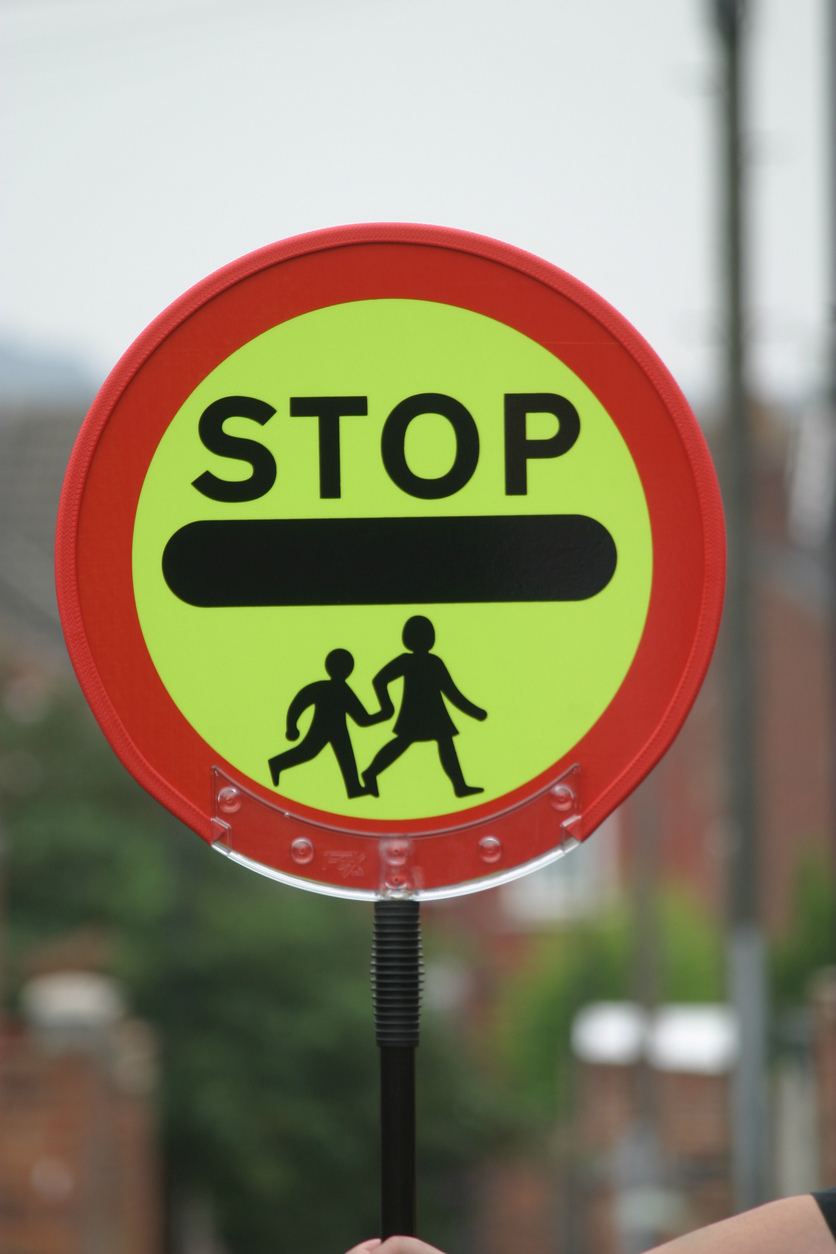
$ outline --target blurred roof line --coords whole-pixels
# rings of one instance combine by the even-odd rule
[[[17,408],[54,408],[58,406],[76,406],[89,404],[97,389],[96,381],[83,365],[69,353],[55,352],[30,347],[14,339],[2,337],[0,341],[0,404],[4,409]]]

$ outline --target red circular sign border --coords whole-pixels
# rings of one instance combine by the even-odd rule
[[[519,844],[522,857],[504,857],[494,872],[531,859],[554,845],[554,832],[532,833],[533,808],[520,805],[575,762],[582,766],[583,815],[573,835],[587,836],[644,777],[675,737],[702,683],[719,627],[725,572],[722,508],[710,456],[689,407],[669,373],[641,336],[604,300],[560,269],[506,244],[452,229],[398,224],[371,224],[330,229],[288,239],[248,255],[209,276],[173,303],[142,333],[112,370],[85,419],[70,461],[60,505],[56,546],[56,577],[59,606],[70,656],[89,703],[117,755],[143,786],[207,841],[218,836],[211,823],[211,765],[240,774],[198,737],[168,696],[145,648],[133,600],[130,545],[139,486],[159,437],[206,367],[278,321],[275,304],[291,306],[284,317],[345,300],[392,296],[442,300],[497,318],[554,351],[593,389],[623,433],[639,470],[650,510],[654,552],[653,586],[645,630],[629,673],[609,707],[568,756],[515,792],[464,812],[416,822],[356,822],[293,803],[247,779],[251,792],[305,821],[327,825],[343,849],[376,834],[438,835],[426,848],[428,887],[445,882],[451,860],[469,880],[489,869],[473,863],[473,835],[465,857],[460,833],[504,832]],[[154,387],[169,394],[149,419],[117,438],[120,416],[133,395]],[[290,832],[268,848],[241,851],[298,878],[299,870],[289,857]],[[262,282],[272,269],[289,263],[306,274],[306,300],[285,286]],[[121,467],[133,489],[105,485],[96,454]],[[555,295],[562,303],[562,336],[569,323],[573,339],[555,338]],[[339,871],[310,867],[320,883],[341,885]],[[372,866],[358,878],[357,888],[376,887]],[[625,352],[613,354],[602,370],[600,350],[618,346]],[[177,335],[199,341],[186,355]],[[229,317],[237,292],[237,321]]]

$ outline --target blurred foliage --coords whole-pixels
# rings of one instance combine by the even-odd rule
[[[583,1005],[596,1000],[629,1000],[634,994],[635,925],[631,913],[622,905],[600,918],[539,937],[526,969],[507,982],[500,999],[500,1024],[506,1061],[515,1087],[526,1098],[530,1112],[548,1122],[565,1109],[571,1094],[572,1060],[570,1038],[572,1020]],[[658,918],[658,963],[659,1001],[710,1001],[724,999],[723,938],[719,927],[694,901],[677,891],[665,890],[660,895]]]
[[[772,947],[772,993],[775,1006],[780,1009],[802,1004],[807,997],[810,981],[815,972],[833,964],[836,947],[836,886],[832,867],[827,857],[807,852],[799,857],[795,871],[790,924],[781,938]]]
[[[156,1026],[162,1050],[162,1120],[169,1197],[209,1196],[221,1234],[234,1254],[332,1254],[377,1231],[378,1123],[377,1063],[368,975],[372,908],[303,893],[270,882],[220,858],[147,796],[116,761],[74,686],[43,701],[12,700],[0,718],[0,776],[6,844],[6,912],[7,997],[14,998],[26,950],[51,938],[94,924],[116,938],[115,974],[127,983],[135,1010]],[[490,1152],[507,1121],[457,1038],[428,1016],[418,1057],[422,1233],[443,1246],[454,1240],[462,1215],[462,1177],[475,1155]]]
[[[623,902],[606,916],[538,937],[526,968],[507,980],[499,998],[499,1021],[504,1057],[514,1086],[526,1100],[528,1113],[546,1123],[565,1109],[571,1098],[573,1063],[570,1044],[571,1023],[582,1006],[590,1001],[631,999],[635,994],[634,956],[636,951],[635,918]],[[836,885],[831,867],[824,857],[805,853],[799,860],[794,883],[791,921],[783,936],[770,945],[773,1004],[778,1011],[805,1003],[812,975],[832,964],[836,941]],[[724,931],[722,925],[680,890],[665,889],[659,896],[658,991],[659,1001],[721,1001],[725,999]]]

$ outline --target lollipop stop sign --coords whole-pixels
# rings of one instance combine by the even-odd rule
[[[587,836],[658,760],[683,721],[710,659],[721,606],[724,552],[719,494],[701,433],[671,377],[639,335],[603,300],[561,271],[513,248],[464,233],[427,227],[367,226],[320,232],[266,248],[221,270],[181,297],[140,336],[106,381],[85,422],[68,469],[58,530],[58,592],[68,647],[86,695],[114,749],[142,784],[219,851],[261,872],[317,891],[363,898],[403,893],[425,899],[487,887],[540,866]]]
[[[496,241],[433,226],[371,225],[323,231],[272,245],[214,273],[162,312],[121,359],[95,399],[73,450],[61,502],[56,553],[58,599],[68,648],[85,695],[116,753],[141,784],[219,852],[264,874],[318,892],[400,905],[487,888],[542,866],[583,841],[647,774],[676,736],[702,682],[717,635],[724,577],[723,523],[717,484],[702,435],[677,385],[640,335],[598,295],[550,264]],[[402,1076],[390,1095],[408,1124],[409,1080]],[[409,1202],[402,1205],[383,1224],[410,1224]]]

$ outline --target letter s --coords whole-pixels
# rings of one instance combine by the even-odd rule
[[[231,481],[223,480],[207,470],[192,482],[199,492],[213,500],[232,503],[254,500],[266,494],[274,484],[277,472],[275,460],[267,448],[254,440],[227,434],[223,429],[226,419],[235,416],[248,418],[263,426],[273,415],[276,410],[265,402],[252,397],[230,396],[215,401],[204,410],[199,422],[198,432],[203,445],[216,455],[247,462],[252,467],[252,474],[248,479]]]

